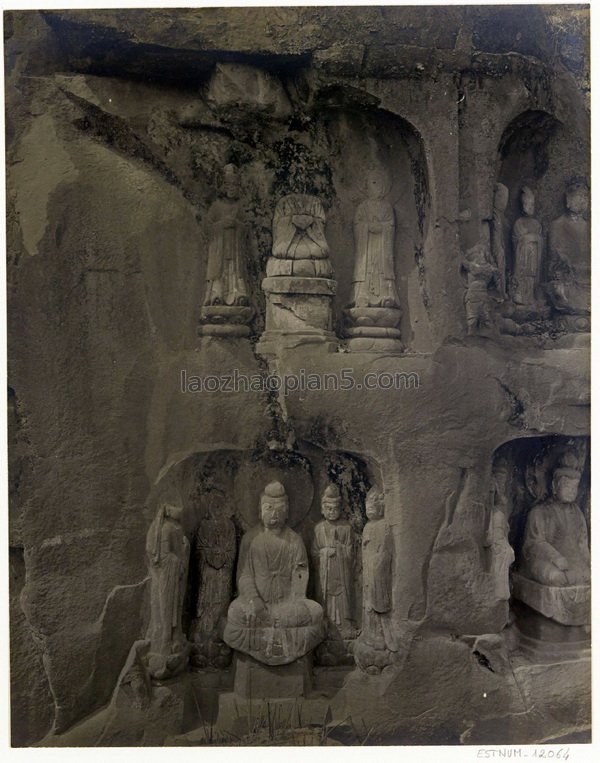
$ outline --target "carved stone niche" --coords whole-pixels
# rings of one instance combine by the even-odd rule
[[[156,650],[152,628],[142,656],[153,680],[148,713],[152,711],[162,695],[177,698],[192,737],[208,724],[219,734],[247,733],[248,723],[272,713],[301,714],[302,724],[319,724],[340,696],[347,677],[356,666],[375,674],[394,660],[391,620],[391,537],[382,518],[383,505],[371,488],[381,477],[378,467],[362,457],[328,447],[330,432],[314,422],[297,434],[296,449],[278,448],[274,439],[250,452],[220,451],[193,454],[172,467],[163,480],[177,499],[162,503],[184,508],[158,512],[149,534],[149,549],[160,547],[169,566],[161,580],[165,592],[172,593],[168,610],[177,617],[165,619],[162,603],[156,611],[168,625],[167,653],[176,656],[185,645],[185,662],[165,663],[171,672],[158,675],[148,659]],[[190,556],[187,589],[181,597],[182,566],[187,544],[189,539]],[[137,703],[148,702],[136,672],[129,681]],[[197,697],[196,710],[188,700]]]
[[[506,475],[502,481],[507,497],[504,507],[510,526],[509,540],[515,552],[515,562],[510,573],[511,606],[514,622],[512,632],[515,650],[530,661],[561,660],[588,653],[590,642],[590,582],[589,513],[590,507],[588,439],[580,437],[550,436],[512,441],[504,446],[496,453],[495,470]],[[503,575],[509,571],[505,566]]]
[[[416,128],[400,116],[372,105],[373,98],[364,92],[358,109],[346,100],[343,89],[322,84],[313,95],[319,107],[315,122],[327,141],[316,143],[308,137],[299,159],[283,157],[283,165],[278,167],[272,191],[277,200],[272,223],[272,244],[262,288],[265,295],[265,329],[258,344],[258,351],[270,357],[280,350],[308,344],[326,351],[335,351],[339,343],[335,335],[343,339],[348,350],[369,353],[401,353],[406,345],[421,351],[431,349],[431,320],[427,287],[427,239],[430,208],[429,173],[423,141]],[[324,146],[344,146],[344,150],[322,150]]]
[[[523,336],[534,336],[554,340],[566,334],[590,332],[590,236],[588,216],[589,194],[581,152],[574,148],[581,137],[546,111],[528,111],[513,120],[504,132],[499,149],[500,161],[497,186],[508,190],[508,198],[499,205],[494,204],[493,219],[490,223],[491,263],[497,270],[497,288],[491,298],[500,306],[497,314],[501,333]]]

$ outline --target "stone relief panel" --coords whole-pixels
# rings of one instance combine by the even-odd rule
[[[361,536],[366,518],[366,498],[371,480],[366,463],[356,456],[325,450],[305,441],[296,451],[262,449],[250,454],[228,450],[194,455],[173,467],[163,479],[185,507],[184,523],[179,510],[165,508],[154,521],[149,534],[154,542],[158,523],[176,524],[190,559],[176,617],[179,629],[163,649],[169,654],[171,668],[160,670],[149,664],[150,676],[159,683],[185,669],[189,657],[192,670],[222,672],[235,668],[234,655],[246,655],[237,688],[246,695],[249,680],[261,680],[255,664],[290,666],[308,654],[320,668],[355,666],[354,647],[362,626],[363,578]],[[165,597],[155,585],[151,598],[157,613]],[[302,686],[310,684],[309,662],[303,670]]]

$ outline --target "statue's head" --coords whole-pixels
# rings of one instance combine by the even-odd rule
[[[330,521],[335,521],[340,518],[341,513],[342,499],[338,487],[333,484],[329,484],[322,495],[321,504],[321,511],[324,518]]]
[[[504,184],[500,183],[496,183],[494,190],[494,194],[493,203],[494,208],[502,212],[504,212],[508,204],[509,192],[508,188]]]
[[[383,493],[376,487],[372,487],[367,494],[365,506],[367,516],[369,520],[379,519],[384,516],[385,506]]]
[[[380,200],[384,198],[389,191],[390,183],[389,177],[383,169],[376,167],[370,167],[366,174],[365,180],[366,194],[369,199]]]
[[[528,216],[533,216],[535,212],[535,195],[533,190],[528,186],[523,186],[521,190],[521,206],[524,214]]]
[[[577,456],[573,453],[568,451],[560,457],[558,465],[554,470],[552,480],[552,491],[555,498],[562,503],[572,503],[576,501],[581,477],[581,472]]]
[[[566,206],[568,210],[575,214],[581,215],[588,211],[589,207],[589,189],[586,181],[581,178],[576,178],[571,181],[567,187],[565,197]]]
[[[261,496],[260,503],[260,512],[262,524],[268,529],[279,529],[285,526],[288,514],[288,498],[284,486],[279,482],[275,481],[268,484],[265,488]]]
[[[223,191],[227,198],[236,199],[239,195],[239,181],[237,169],[234,164],[228,164],[224,166],[223,175]]]
[[[180,523],[183,513],[183,506],[179,503],[173,500],[164,502],[164,516],[172,519]]]

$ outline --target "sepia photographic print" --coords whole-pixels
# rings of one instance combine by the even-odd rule
[[[590,388],[591,267],[590,208],[590,13],[588,5],[289,5],[27,8],[16,3],[3,12],[4,47],[10,644],[10,745],[21,748],[288,747],[402,746],[471,746],[463,761],[500,746],[533,745],[531,756],[565,759],[591,741]]]

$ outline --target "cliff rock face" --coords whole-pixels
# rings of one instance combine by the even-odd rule
[[[558,453],[576,447],[582,476],[578,501],[585,514],[589,493],[589,324],[558,313],[545,296],[549,224],[564,213],[567,183],[589,175],[589,85],[588,10],[577,7],[459,7],[455,6],[6,12],[5,17],[9,361],[12,744],[157,744],[202,724],[190,719],[188,692],[225,692],[233,668],[185,677],[186,688],[154,688],[153,714],[119,722],[113,736],[85,720],[95,713],[128,713],[120,693],[132,645],[145,637],[151,601],[145,542],[161,485],[175,484],[184,504],[183,529],[192,542],[209,493],[224,495],[239,536],[257,520],[261,489],[274,478],[283,480],[290,499],[290,523],[309,547],[325,484],[337,483],[359,547],[366,493],[375,484],[385,493],[385,519],[393,540],[390,623],[401,645],[396,662],[374,676],[348,665],[329,702],[335,717],[363,718],[373,743],[538,742],[586,730],[589,724],[589,660],[584,653],[546,668],[514,647],[513,601],[499,595],[490,532],[494,466],[501,454],[513,475],[503,486],[508,540],[518,558],[527,510],[548,495]],[[321,201],[335,287],[327,342],[260,351],[267,307],[262,285],[273,242],[273,212],[279,199],[301,192]],[[347,314],[355,277],[356,209],[365,198],[364,179],[373,163],[385,167],[394,222],[392,251],[401,352],[357,352],[348,345]],[[197,335],[209,271],[212,205],[223,194],[225,165],[236,167],[239,209],[248,233],[244,264],[250,307],[247,336]],[[495,185],[508,187],[504,238],[508,282],[516,266],[511,231],[520,214],[520,186],[533,186],[543,243],[538,306],[527,316],[488,283],[478,292],[464,252],[490,245]],[[310,375],[351,379],[351,384],[277,389],[266,378]],[[199,593],[193,542],[183,627],[188,633]],[[257,383],[197,391],[191,381],[235,374]],[[283,308],[311,318],[316,302],[293,294]],[[469,309],[489,311],[490,331],[470,331]],[[160,699],[176,720],[150,732]],[[356,630],[360,623],[362,568],[356,563]],[[553,687],[574,677],[578,692],[559,696]],[[378,389],[367,389],[368,373],[379,375]],[[532,489],[532,472],[546,489]]]

